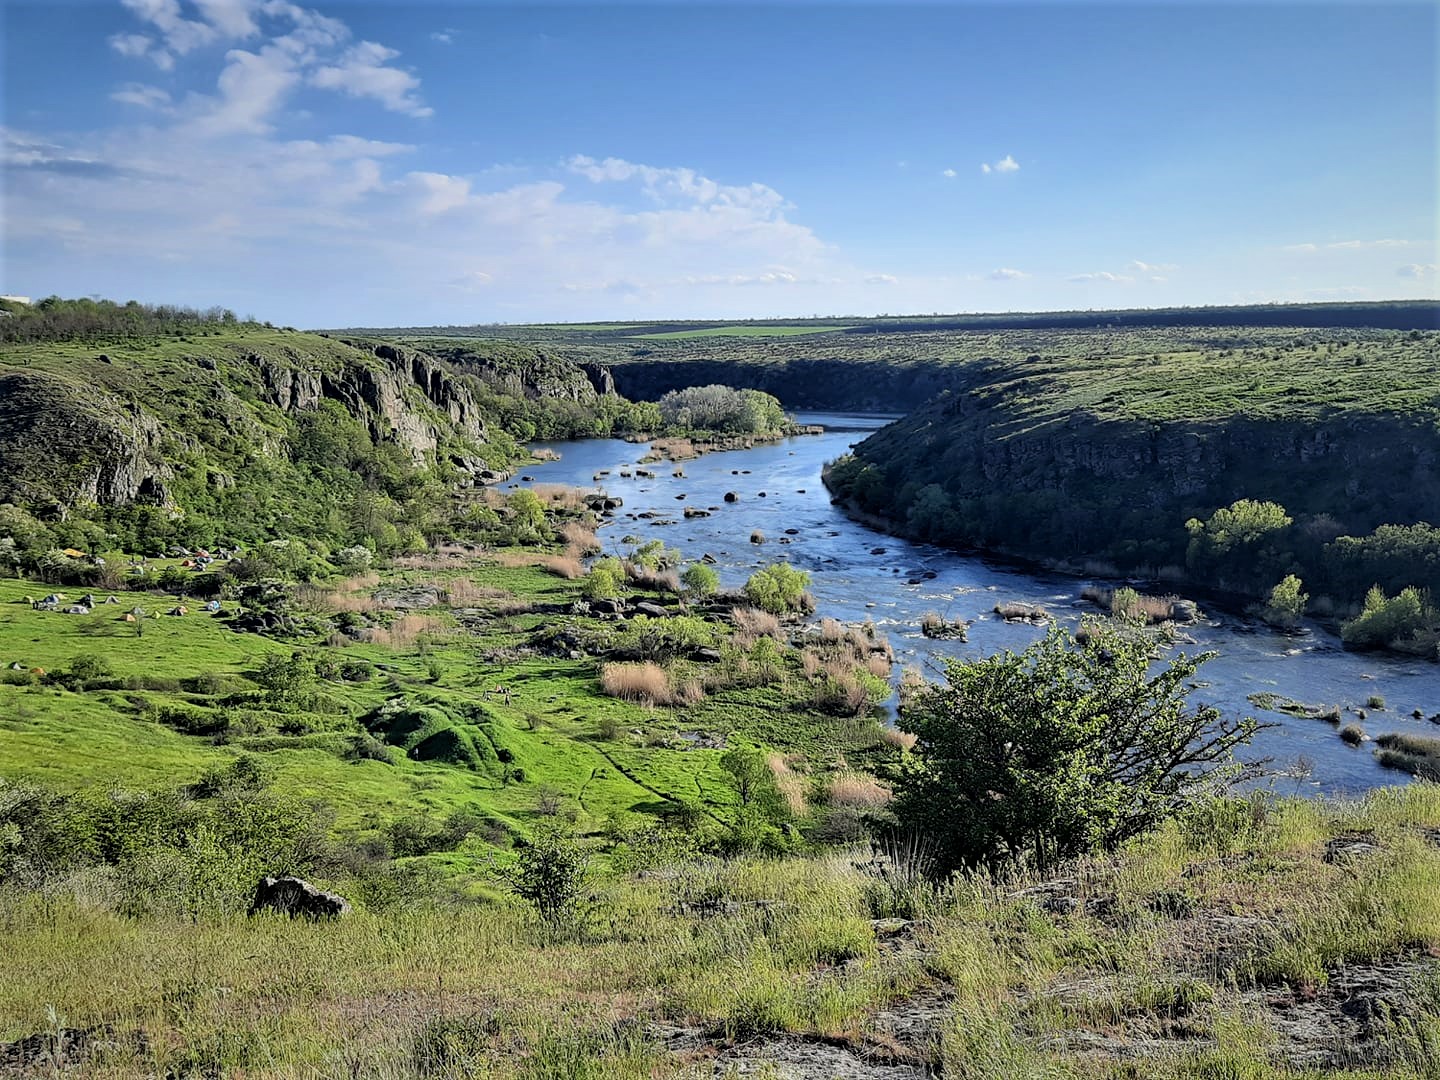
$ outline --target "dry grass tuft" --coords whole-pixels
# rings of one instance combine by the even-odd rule
[[[372,628],[367,635],[367,640],[393,648],[405,648],[413,646],[423,636],[434,637],[449,633],[452,628],[442,620],[433,616],[408,614],[395,619],[389,626]]]
[[[879,809],[888,804],[892,796],[889,790],[871,775],[852,771],[835,774],[827,786],[830,805],[869,810]]]
[[[893,727],[886,727],[882,733],[882,741],[890,746],[907,751],[912,750],[919,740],[917,735]]]
[[[491,561],[499,566],[512,569],[517,568],[543,566],[551,556],[539,552],[499,551],[491,553],[488,557]]]
[[[865,659],[865,668],[872,675],[878,678],[886,679],[890,677],[893,664],[889,657],[879,653],[873,653]]]
[[[544,564],[547,571],[556,576],[568,580],[574,580],[584,576],[585,568],[579,559],[569,555],[550,557]]]
[[[603,666],[601,673],[601,684],[603,692],[609,696],[643,704],[649,707],[671,704],[676,698],[667,672],[657,664],[648,661],[639,663],[610,663]]]
[[[774,779],[776,787],[790,812],[796,816],[803,815],[807,808],[805,797],[806,779],[792,770],[788,761],[780,753],[772,753],[767,756],[767,765]]]
[[[559,527],[558,532],[566,547],[566,555],[574,557],[582,557],[599,553],[602,549],[601,542],[594,531],[577,521],[566,521]]]
[[[760,637],[770,637],[782,642],[785,637],[780,621],[775,615],[757,608],[747,607],[739,607],[732,610],[731,617],[736,629],[736,640],[743,646],[747,648],[755,643]]]

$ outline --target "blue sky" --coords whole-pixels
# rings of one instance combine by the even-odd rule
[[[3,2],[4,225],[0,291],[224,305],[287,325],[324,326],[1061,309],[1436,296],[1437,7],[1433,4],[1127,3],[642,5],[293,3],[288,0],[138,0]]]

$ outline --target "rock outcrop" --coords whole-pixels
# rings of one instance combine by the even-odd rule
[[[290,876],[275,877],[266,876],[259,882],[249,912],[252,916],[267,909],[294,917],[323,918],[336,918],[349,914],[351,907],[343,897],[317,888],[301,878]]]

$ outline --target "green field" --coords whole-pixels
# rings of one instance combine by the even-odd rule
[[[795,325],[783,326],[761,325],[735,325],[700,329],[650,333],[633,335],[636,339],[651,340],[684,340],[710,338],[748,338],[793,337],[843,331],[850,327],[843,325],[834,326],[828,325],[817,326]]]

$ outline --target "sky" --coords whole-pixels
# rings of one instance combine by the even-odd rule
[[[228,308],[282,325],[325,327],[1085,309],[1437,297],[1437,60],[1440,7],[1426,3],[888,3],[427,4],[270,0],[0,0],[1,294],[107,297]]]

